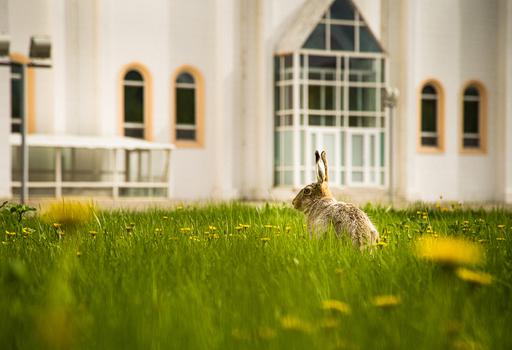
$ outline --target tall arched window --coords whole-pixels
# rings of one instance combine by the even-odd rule
[[[11,66],[11,132],[16,133],[21,132],[21,125],[22,117],[25,112],[24,99],[24,70],[22,64],[13,63]]]
[[[191,74],[185,72],[178,75],[176,79],[176,140],[195,141],[197,136],[196,113],[196,86],[194,78]]]
[[[485,109],[486,99],[485,91],[482,85],[471,81],[463,90],[462,113],[462,149],[465,151],[485,151],[485,135],[484,131],[486,126],[485,123]]]
[[[178,69],[173,77],[172,82],[173,86],[172,93],[174,105],[172,108],[175,128],[172,136],[177,146],[182,147],[201,147],[203,144],[203,125],[204,103],[203,98],[204,94],[203,87],[204,85],[202,76],[198,70],[191,66],[183,66]]]
[[[431,81],[424,84],[421,90],[420,121],[420,150],[437,150],[442,151],[444,146],[443,123],[443,93],[440,85],[436,82]]]
[[[125,136],[140,138],[144,138],[145,131],[144,124],[144,111],[145,107],[144,102],[144,93],[145,83],[142,74],[136,70],[129,70],[125,75],[123,81],[124,101],[124,120],[123,127]]]

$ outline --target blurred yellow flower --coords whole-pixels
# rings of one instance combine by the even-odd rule
[[[474,284],[487,285],[491,284],[493,280],[493,278],[490,274],[482,272],[475,271],[465,268],[458,268],[455,272],[458,277],[463,280]]]
[[[5,232],[7,236],[12,236],[10,237],[16,236],[16,232],[12,231],[8,231],[6,230]]]
[[[323,301],[322,302],[322,308],[325,310],[333,310],[339,312],[339,313],[348,315],[351,314],[351,310],[349,305],[343,302],[336,300],[325,300]]]
[[[288,315],[286,316],[285,316],[280,319],[281,327],[286,330],[297,331],[302,332],[309,333],[313,331],[313,329],[312,325],[308,322],[295,316]]]
[[[465,264],[476,264],[481,263],[484,259],[484,254],[481,246],[465,239],[444,237],[436,238],[430,236],[421,238],[416,243],[415,248],[417,256],[424,259],[450,265]]]
[[[189,232],[193,229],[189,227],[183,227],[179,229],[181,230],[179,231],[184,232]]]
[[[270,237],[261,237],[260,240],[263,241],[269,241],[270,239]]]
[[[391,307],[399,305],[401,301],[400,297],[392,295],[379,295],[381,296],[377,296],[372,299],[372,304],[378,307],[382,307],[384,308]]]
[[[65,229],[71,229],[85,224],[91,220],[94,215],[95,209],[94,204],[72,200],[61,200],[49,204],[49,205],[42,209],[42,213],[41,216],[44,221],[52,225],[56,229],[62,228]]]

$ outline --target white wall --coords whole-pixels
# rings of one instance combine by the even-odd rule
[[[496,188],[497,184],[495,175],[498,161],[495,152],[500,149],[496,143],[496,135],[498,97],[496,84],[499,69],[495,63],[495,59],[498,55],[497,41],[488,39],[497,37],[497,28],[498,14],[496,1],[463,0],[459,3],[460,19],[460,84],[457,97],[458,109],[458,126],[457,133],[453,136],[460,140],[461,119],[462,117],[461,90],[466,83],[471,80],[476,80],[482,83],[486,88],[488,95],[487,125],[488,129],[487,137],[488,141],[487,152],[483,154],[459,154],[459,170],[458,199],[468,201],[490,201],[495,199]]]

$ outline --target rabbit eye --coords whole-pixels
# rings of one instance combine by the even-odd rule
[[[311,194],[311,189],[310,188],[306,188],[305,190],[304,188],[304,194],[307,195]]]

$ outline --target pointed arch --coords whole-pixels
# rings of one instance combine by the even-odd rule
[[[35,104],[36,100],[35,95],[35,72],[34,68],[26,66],[30,62],[28,57],[22,54],[15,52],[9,54],[10,62],[16,63],[21,65],[22,69],[22,73],[23,77],[22,80],[26,78],[27,89],[26,90],[27,96],[24,97],[25,91],[22,84],[23,93],[22,93],[23,99],[27,98],[27,103],[25,104],[24,100],[22,100],[23,106],[27,106],[27,111],[22,111],[26,114],[27,120],[27,133],[33,133],[36,131],[36,127]],[[12,111],[13,106],[11,106],[11,115]],[[11,70],[12,73],[12,67]]]
[[[126,83],[127,74],[133,71],[138,73],[141,77],[142,98],[143,134],[143,138],[150,141],[153,141],[153,117],[152,102],[153,98],[152,81],[152,77],[150,71],[144,64],[137,62],[134,62],[127,64],[121,69],[118,80],[119,94],[119,119],[118,117],[119,131],[119,135],[126,135],[126,115],[127,111],[125,110],[126,102],[125,89],[128,85]]]

